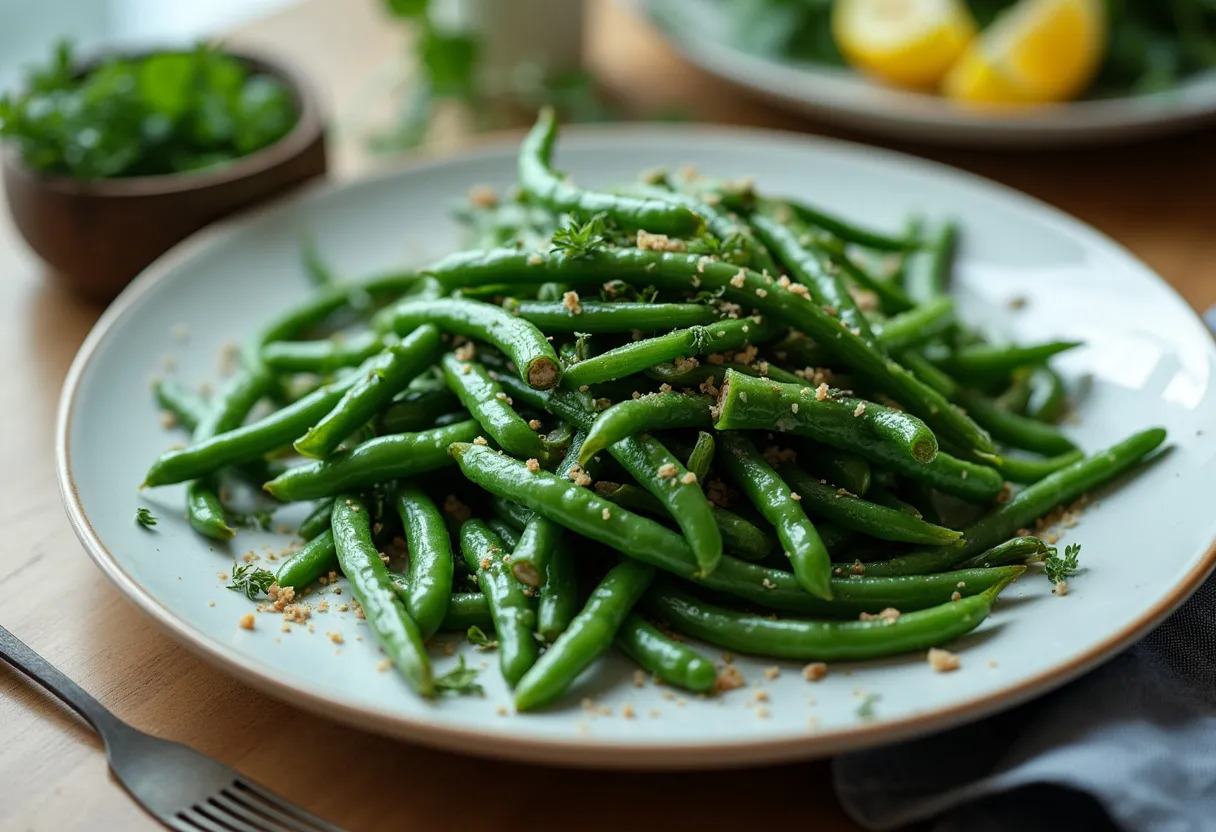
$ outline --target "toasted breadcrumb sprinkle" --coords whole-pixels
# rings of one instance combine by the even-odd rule
[[[255,618],[253,613],[245,613],[239,620],[238,624],[240,628],[248,630],[253,630],[255,626]]]
[[[392,666],[391,660],[387,659],[383,659],[375,668],[380,672],[385,672],[389,670]]]
[[[955,590],[956,591],[952,592],[951,599],[953,601],[957,601],[961,600],[962,596],[959,591]]]
[[[864,621],[882,620],[887,622],[892,623],[899,618],[901,614],[899,610],[892,607],[888,607],[875,614],[864,612],[859,613],[859,620]]]
[[[484,436],[478,435],[473,441],[474,445],[484,446],[488,445],[488,442]]]
[[[478,208],[488,209],[496,207],[499,203],[499,198],[497,193],[490,185],[480,184],[472,187],[469,192],[468,197],[470,204]]]
[[[681,482],[686,485],[691,485],[697,483],[697,475],[693,472],[690,471],[685,473],[681,479]]]
[[[636,669],[633,674],[633,685],[640,688],[645,685],[646,675],[644,671],[640,669]]]
[[[329,639],[332,643],[340,645],[344,643],[344,639],[341,633],[337,632],[331,632],[327,634]]]
[[[601,515],[603,520],[608,521],[611,517],[611,510],[607,507],[602,510]]]
[[[746,278],[746,274],[744,270],[740,269],[740,271],[733,276],[729,281],[731,285],[737,288],[741,288],[744,286]]]
[[[534,458],[530,458],[526,460],[525,465],[528,471],[534,473],[540,470],[540,465],[538,460]]]
[[[1057,582],[1052,593],[1058,596],[1063,596],[1068,594],[1069,588],[1067,581],[1062,580]]]
[[[569,469],[567,474],[568,478],[574,482],[576,486],[584,487],[588,486],[592,483],[592,479],[583,469],[580,465],[576,464]]]
[[[677,469],[675,465],[671,463],[665,463],[658,468],[656,473],[661,478],[666,479],[675,477],[677,473]]]
[[[631,704],[625,703],[622,707],[621,713],[624,718],[628,719],[632,719],[636,717],[636,713]]]
[[[849,568],[850,573],[860,575],[865,573],[865,566],[859,559],[855,559],[854,563]]]
[[[950,672],[959,669],[961,663],[957,655],[947,650],[939,648],[930,648],[927,657],[928,662],[934,671],[941,672]]]
[[[718,675],[715,681],[714,690],[720,693],[740,688],[745,686],[746,682],[742,674],[734,664],[728,664]]]
[[[672,239],[663,234],[652,234],[643,230],[639,230],[637,236],[637,248],[644,250],[670,252],[685,252],[687,248],[684,240]]]
[[[853,412],[853,417],[859,417],[865,413],[866,409],[866,405],[863,401],[857,405],[857,406]]]
[[[765,680],[772,681],[780,676],[780,668],[776,666],[771,666],[764,668],[763,673]]]
[[[476,347],[474,342],[469,341],[457,347],[454,351],[454,355],[457,360],[463,362],[468,362],[473,360],[476,355]]]
[[[826,382],[819,384],[815,391],[815,398],[819,401],[823,401],[829,398],[829,388]]]
[[[824,678],[828,672],[828,667],[826,663],[822,662],[813,662],[803,666],[802,673],[804,679],[810,682],[816,682]]]
[[[542,424],[539,420],[535,419],[531,419],[528,423],[529,428],[535,431],[540,430],[542,426]]]
[[[574,291],[568,291],[563,294],[562,300],[562,304],[571,314],[576,315],[581,314],[582,309],[578,293]]]

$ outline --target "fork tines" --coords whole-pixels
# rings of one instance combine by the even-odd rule
[[[268,790],[254,783],[238,778],[218,793],[184,810],[178,812],[168,821],[174,828],[186,832],[343,832],[340,828],[290,804]]]

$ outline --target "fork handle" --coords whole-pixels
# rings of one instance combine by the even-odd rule
[[[0,657],[56,696],[75,711],[98,732],[104,736],[109,728],[122,724],[111,712],[74,682],[5,628],[0,625]]]

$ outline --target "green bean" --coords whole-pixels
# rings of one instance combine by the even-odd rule
[[[1055,371],[1045,365],[1033,367],[1027,379],[1029,394],[1025,412],[1028,417],[1041,421],[1052,423],[1058,421],[1065,411],[1067,406],[1066,390],[1062,379]]]
[[[675,628],[704,641],[738,652],[804,661],[842,661],[868,659],[925,649],[944,644],[972,630],[986,618],[1003,583],[986,592],[919,611],[900,614],[897,618],[838,622],[822,622],[791,619],[776,619],[734,612],[697,599],[681,591],[664,588],[647,595],[643,604],[648,611],[664,618]]]
[[[516,579],[529,586],[536,587],[543,585],[547,572],[547,565],[563,535],[563,529],[557,524],[535,513],[523,526],[519,543],[514,549],[511,562],[512,572]],[[572,439],[572,446],[555,470],[556,476],[565,477],[578,462],[584,436],[581,432]]]
[[[667,636],[635,613],[631,613],[625,619],[617,633],[615,645],[633,659],[645,670],[651,673],[660,681],[697,693],[709,692],[714,686],[718,675],[713,662],[685,645]]]
[[[294,340],[310,329],[320,324],[340,309],[347,307],[361,309],[367,306],[369,298],[384,295],[399,295],[429,282],[415,273],[382,275],[362,282],[335,286],[321,291],[281,315],[265,327],[254,342],[258,352],[269,343]],[[429,293],[434,293],[438,287],[432,281]]]
[[[1055,355],[1082,345],[1084,342],[1059,340],[1030,345],[1000,345],[978,344],[960,347],[937,362],[941,368],[952,375],[966,379],[988,380],[996,378],[1006,378],[1018,367],[1042,362]]]
[[[774,323],[784,323],[814,338],[849,367],[928,422],[940,434],[963,448],[989,454],[993,449],[991,441],[979,426],[899,365],[878,353],[805,295],[801,284],[784,285],[748,270],[694,255],[624,249],[595,251],[582,258],[571,258],[560,253],[530,254],[508,250],[456,254],[433,265],[427,270],[447,287],[476,284],[493,280],[529,285],[557,278],[581,284],[611,279],[681,291],[693,288],[722,293],[723,298],[756,310]]]
[[[539,653],[537,642],[533,634],[536,629],[536,613],[534,601],[525,592],[525,588],[514,579],[503,560],[505,553],[503,542],[484,522],[476,519],[463,521],[459,533],[461,550],[468,566],[476,574],[479,587],[487,599],[499,643],[500,669],[509,686],[514,687],[536,661]]]
[[[541,440],[545,450],[545,455],[549,461],[563,458],[569,450],[574,439],[575,431],[571,426],[563,422],[559,422],[550,433],[541,435]]]
[[[231,464],[250,461],[288,445],[335,405],[349,388],[373,368],[376,359],[372,359],[353,372],[328,385],[321,387],[287,406],[255,422],[221,433],[183,449],[166,452],[153,463],[145,479],[145,486],[165,485],[207,475]]]
[[[840,241],[830,238],[811,238],[810,244],[823,250],[831,266],[837,269],[859,288],[874,295],[881,310],[887,314],[907,312],[915,307],[915,302],[907,296],[897,282],[876,278],[851,258]]]
[[[653,580],[655,572],[653,567],[625,558],[610,570],[591,593],[586,605],[574,618],[566,629],[520,680],[515,690],[515,706],[518,711],[533,710],[550,703],[562,695],[582,672],[610,647],[625,618]]]
[[[885,561],[866,565],[866,575],[915,575],[946,569],[1011,537],[1020,529],[1031,525],[1033,521],[1054,509],[1117,477],[1159,446],[1167,436],[1163,428],[1152,428],[1135,434],[1107,449],[1054,472],[1017,493],[1006,503],[963,529],[963,546],[917,551]]]
[[[837,269],[828,269],[828,262],[821,251],[803,245],[796,230],[763,213],[752,214],[751,222],[761,238],[797,281],[807,287],[816,303],[833,307],[841,324],[852,330],[871,349],[882,351],[868,322],[853,298],[837,275]]]
[[[557,302],[507,300],[502,306],[507,311],[532,323],[547,333],[569,332],[604,333],[627,333],[633,330],[665,330],[677,327],[687,327],[712,324],[719,317],[710,306],[696,303],[659,303],[582,301],[569,305]]]
[[[993,463],[1002,476],[1011,482],[1027,484],[1037,482],[1052,473],[1075,463],[1084,458],[1084,453],[1079,448],[1065,453],[1042,459],[1028,459],[1004,455],[997,461]]]
[[[434,695],[433,676],[419,629],[398,598],[391,579],[371,536],[369,513],[364,505],[353,495],[339,495],[334,502],[331,529],[339,563],[350,584],[351,593],[361,606],[368,625],[388,657],[419,694],[429,697]]]
[[[413,484],[403,484],[396,490],[394,503],[401,520],[409,553],[408,589],[401,597],[406,609],[416,622],[424,640],[429,638],[439,627],[445,615],[451,594],[454,565],[450,541],[443,518],[436,505],[422,489]]]
[[[691,396],[674,392],[660,392],[622,401],[601,412],[597,417],[583,444],[579,462],[583,463],[602,450],[622,439],[644,432],[684,427],[695,428],[711,428],[713,423],[710,413],[712,399],[707,396]]]
[[[439,630],[465,632],[471,627],[476,626],[484,630],[493,629],[493,621],[486,597],[480,593],[453,593],[448,602],[447,609]],[[403,584],[396,584],[400,590]]]
[[[491,506],[494,512],[498,517],[518,530],[522,530],[534,514],[531,510],[505,497],[493,496],[491,500]]]
[[[344,367],[357,365],[378,354],[392,341],[375,332],[362,332],[346,337],[307,341],[272,341],[261,347],[260,358],[267,367],[278,372],[286,372],[328,374]]]
[[[391,479],[413,476],[446,467],[451,463],[446,450],[452,442],[470,441],[477,435],[479,427],[475,421],[468,420],[429,431],[382,436],[368,440],[347,451],[335,454],[327,459],[293,466],[264,485],[265,490],[278,499],[286,501],[305,500],[334,495],[343,490],[368,486]]]
[[[961,536],[961,532],[929,523],[898,508],[892,508],[859,498],[822,483],[789,463],[779,466],[779,473],[801,497],[801,505],[807,512],[878,539],[941,546],[955,544]]]
[[[724,452],[722,459],[726,469],[740,486],[753,505],[775,529],[799,583],[808,593],[827,600],[832,598],[830,585],[831,561],[828,551],[798,500],[794,498],[788,485],[761,456],[749,439],[726,432],[722,437]]]
[[[924,514],[914,505],[902,499],[890,491],[882,488],[875,488],[868,496],[870,502],[896,511],[905,514],[918,520],[924,520]],[[932,543],[932,541],[919,541],[927,543]]]
[[[510,524],[496,517],[485,521],[487,526],[496,534],[501,538],[507,550],[511,552],[513,558],[513,550],[518,544],[520,537],[520,533]]]
[[[955,324],[953,299],[946,296],[941,296],[927,301],[907,311],[889,318],[881,324],[878,333],[879,341],[887,351],[894,355],[939,337]]]
[[[915,248],[915,239],[906,237],[896,237],[864,228],[854,223],[832,215],[802,202],[787,199],[785,203],[803,222],[822,229],[846,242],[877,250],[899,252]]]
[[[927,482],[939,490],[967,500],[981,502],[993,499],[1003,487],[1003,480],[997,471],[989,467],[961,460],[943,452],[931,453],[936,450],[936,439],[924,424],[914,417],[873,403],[842,397],[819,400],[811,388],[760,380],[729,371],[718,398],[719,416],[715,426],[720,430],[767,429],[809,436],[821,442],[856,453],[870,461],[893,469],[903,475]]]
[[[680,358],[740,349],[749,343],[760,343],[772,337],[775,329],[750,318],[743,318],[735,320],[724,320],[705,326],[695,326],[654,337],[632,342],[596,355],[568,368],[565,374],[565,386],[573,389],[638,373],[658,364]]]
[[[710,234],[723,244],[720,254],[725,260],[777,275],[778,270],[775,262],[764,245],[756,238],[751,227],[738,219],[736,215],[710,203],[705,197],[652,186],[636,186],[630,191],[639,195],[681,204],[702,217]]]
[[[808,594],[790,572],[761,567],[724,554],[714,572],[703,576],[686,538],[658,523],[611,504],[594,493],[544,471],[529,472],[522,463],[481,446],[459,443],[451,448],[467,478],[493,494],[508,496],[567,528],[629,556],[709,588],[728,593],[768,608],[833,617],[849,617],[890,607],[909,611],[942,602],[958,589],[962,594],[973,594],[1022,571],[1022,567],[904,576],[893,578],[833,578],[830,584],[833,597],[830,602]]]
[[[306,541],[315,538],[329,528],[332,509],[332,500],[326,499],[320,501],[315,508],[298,527],[298,535]]]
[[[537,632],[548,642],[552,642],[566,630],[578,609],[579,596],[575,557],[566,541],[560,541],[546,564],[545,582],[539,590],[537,618]]]
[[[309,540],[278,568],[276,582],[283,587],[290,586],[300,591],[319,578],[338,568],[338,564],[334,538],[331,530],[328,528]],[[332,513],[332,500],[328,504]]]
[[[801,439],[798,444],[799,465],[832,485],[843,488],[860,497],[865,497],[871,488],[872,472],[870,464],[863,458],[853,453],[807,439]]]
[[[686,466],[690,472],[694,474],[699,483],[704,483],[709,472],[715,454],[716,444],[713,434],[706,431],[698,431],[697,439],[687,458]]]
[[[511,406],[511,400],[496,381],[491,378],[484,367],[476,361],[459,359],[449,352],[442,357],[441,363],[446,383],[473,417],[493,440],[508,453],[525,458],[546,459],[546,449],[540,437]]]
[[[434,363],[440,352],[440,338],[438,329],[426,324],[413,331],[398,344],[386,348],[370,369],[348,389],[334,407],[293,444],[296,451],[305,456],[322,459],[330,455],[349,435],[369,421],[392,397],[405,388],[407,384]]]
[[[733,362],[724,362],[720,364],[703,363],[690,359],[678,364],[668,363],[657,364],[645,371],[647,377],[670,384],[674,388],[698,388],[707,381],[721,381],[727,368],[747,375],[770,378],[773,380],[788,383],[798,383],[804,381],[799,376],[768,362],[760,362],[761,367]]]
[[[917,303],[925,303],[947,292],[949,275],[952,266],[958,226],[953,221],[944,221],[922,233],[923,244],[920,249],[906,258],[903,270],[903,282],[906,293]]]
[[[384,325],[401,334],[428,323],[432,323],[447,332],[491,343],[505,353],[518,368],[522,379],[536,389],[548,389],[558,385],[561,369],[555,352],[542,333],[532,324],[515,317],[496,306],[475,301],[442,298],[437,300],[400,302],[384,312]]]
[[[958,568],[983,568],[1025,563],[1042,559],[1055,550],[1044,541],[1036,537],[1026,535],[1012,538],[960,563]]]
[[[447,387],[433,390],[410,390],[398,397],[394,401],[379,417],[379,432],[389,434],[419,431],[436,425],[436,420],[461,408],[459,399]]]
[[[154,386],[154,392],[158,403],[163,410],[171,414],[177,425],[191,432],[205,416],[208,406],[202,398],[183,385],[172,380],[159,380]]]
[[[518,157],[518,177],[521,190],[526,197],[559,213],[569,213],[584,220],[603,213],[622,227],[630,230],[643,229],[656,233],[684,236],[694,234],[703,226],[700,217],[684,206],[667,201],[620,196],[591,191],[575,186],[550,169],[550,158],[557,131],[556,116],[551,108],[545,107],[538,115],[538,120],[521,145]]]

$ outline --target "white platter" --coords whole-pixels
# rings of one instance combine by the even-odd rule
[[[1168,427],[1172,450],[1114,490],[1103,491],[1064,540],[1082,542],[1084,570],[1066,597],[1054,597],[1042,576],[1031,576],[1010,587],[992,618],[955,645],[964,665],[958,673],[934,674],[921,656],[834,667],[826,679],[810,685],[790,662],[769,682],[761,671],[774,662],[739,659],[744,675],[769,693],[768,717],[757,716],[750,691],[678,702],[666,688],[632,686],[630,665],[614,656],[583,677],[562,705],[534,715],[499,715],[509,699],[490,654],[468,652],[474,663],[487,662],[486,696],[422,702],[392,673],[383,673],[362,621],[335,612],[313,615],[316,632],[280,633],[278,617],[261,615],[255,631],[237,628],[248,602],[217,579],[243,551],[282,547],[285,537],[243,531],[230,551],[203,541],[186,525],[181,486],[137,492],[150,460],[182,436],[165,430],[149,393],[149,378],[169,372],[188,383],[215,380],[223,342],[248,338],[266,319],[308,295],[296,249],[306,229],[343,274],[358,275],[438,257],[458,245],[458,232],[446,209],[477,183],[507,186],[514,177],[514,146],[498,145],[452,159],[419,164],[367,180],[315,190],[212,230],[172,251],[142,274],[97,323],[70,371],[61,401],[56,464],[69,517],[91,558],[117,587],[176,638],[218,666],[281,699],[363,728],[469,753],[578,765],[645,768],[730,766],[813,757],[943,728],[1012,705],[1072,679],[1146,632],[1194,589],[1216,560],[1216,516],[1209,504],[1216,487],[1216,350],[1198,318],[1165,283],[1114,243],[1043,203],[973,176],[922,160],[850,144],[769,132],[682,127],[571,130],[562,137],[556,162],[582,182],[598,186],[629,179],[643,168],[687,162],[724,177],[755,175],[761,190],[809,196],[850,218],[894,230],[911,209],[960,218],[963,232],[955,283],[963,315],[1023,339],[1076,338],[1088,342],[1058,363],[1080,395],[1077,425],[1068,429],[1086,450],[1096,450],[1150,424]],[[141,504],[162,518],[151,532],[132,521]],[[591,714],[578,705],[587,696],[613,715]],[[874,696],[872,718],[858,715],[862,699]],[[435,651],[440,672],[456,661]],[[1027,301],[1017,313],[1008,308],[1015,297]],[[340,649],[325,635],[343,633]],[[621,716],[627,703],[638,716]]]

